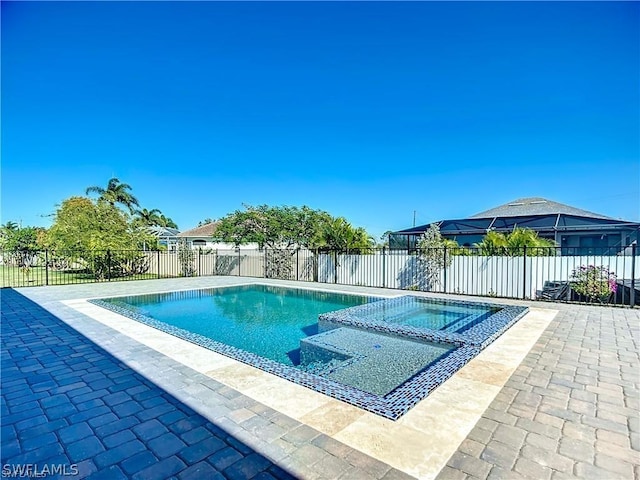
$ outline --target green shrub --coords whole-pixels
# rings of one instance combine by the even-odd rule
[[[616,276],[614,272],[610,272],[607,267],[590,265],[588,266],[581,266],[573,270],[571,277],[572,287],[573,291],[593,301],[604,302],[608,300],[613,293],[614,295],[617,289]]]

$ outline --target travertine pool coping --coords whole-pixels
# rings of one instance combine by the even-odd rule
[[[505,333],[411,410],[396,421],[389,420],[278,377],[97,306],[87,302],[88,298],[79,298],[60,302],[79,312],[187,366],[216,380],[261,403],[408,474],[421,479],[434,479],[470,431],[557,313],[557,310],[530,307],[529,312]],[[363,289],[355,290],[344,288],[345,293],[362,293]],[[386,296],[392,297],[400,295],[395,291],[387,291]],[[256,281],[245,281],[237,284],[264,283]],[[385,295],[380,289],[375,289],[375,295]],[[322,286],[314,284],[312,289],[323,290]],[[281,286],[293,286],[290,281]]]

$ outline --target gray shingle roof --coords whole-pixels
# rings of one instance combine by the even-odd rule
[[[563,214],[603,219],[613,219],[610,217],[598,214],[539,197],[532,197],[530,198],[522,198],[471,216],[468,218],[478,218],[509,217],[535,215]]]

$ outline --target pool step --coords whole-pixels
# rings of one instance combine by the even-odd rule
[[[403,337],[387,335],[348,327],[341,327],[300,340],[301,366],[326,365],[313,373],[341,383],[346,383],[364,391],[384,396],[435,361],[455,349],[452,345],[439,344]]]

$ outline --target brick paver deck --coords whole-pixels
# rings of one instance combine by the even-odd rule
[[[499,479],[550,479],[627,480],[640,479],[640,311],[630,309],[554,304],[559,313],[439,475],[440,480],[459,480],[480,478]]]
[[[75,478],[152,480],[157,479],[277,479],[300,478],[316,466],[320,478],[400,479],[409,477],[304,425],[239,394],[233,390],[101,325],[95,325],[95,334],[103,334],[106,342],[116,340],[120,350],[129,350],[131,360],[146,364],[161,372],[173,395],[127,366],[40,306],[13,290],[3,289],[1,293],[2,333],[1,410],[2,476],[24,476],[17,469],[37,464],[38,473],[47,472],[63,468]],[[205,392],[206,404],[198,403]]]
[[[2,290],[2,465],[29,464],[77,464],[82,478],[277,478],[407,478],[406,475],[281,414],[100,324],[83,325],[100,344],[117,347],[121,361],[73,329],[73,312],[64,315],[65,323],[54,315],[57,307],[48,311],[13,290]],[[640,478],[640,310],[553,304],[559,313],[439,475],[438,479],[561,479],[628,480]],[[58,297],[52,288],[35,296],[45,300]]]

